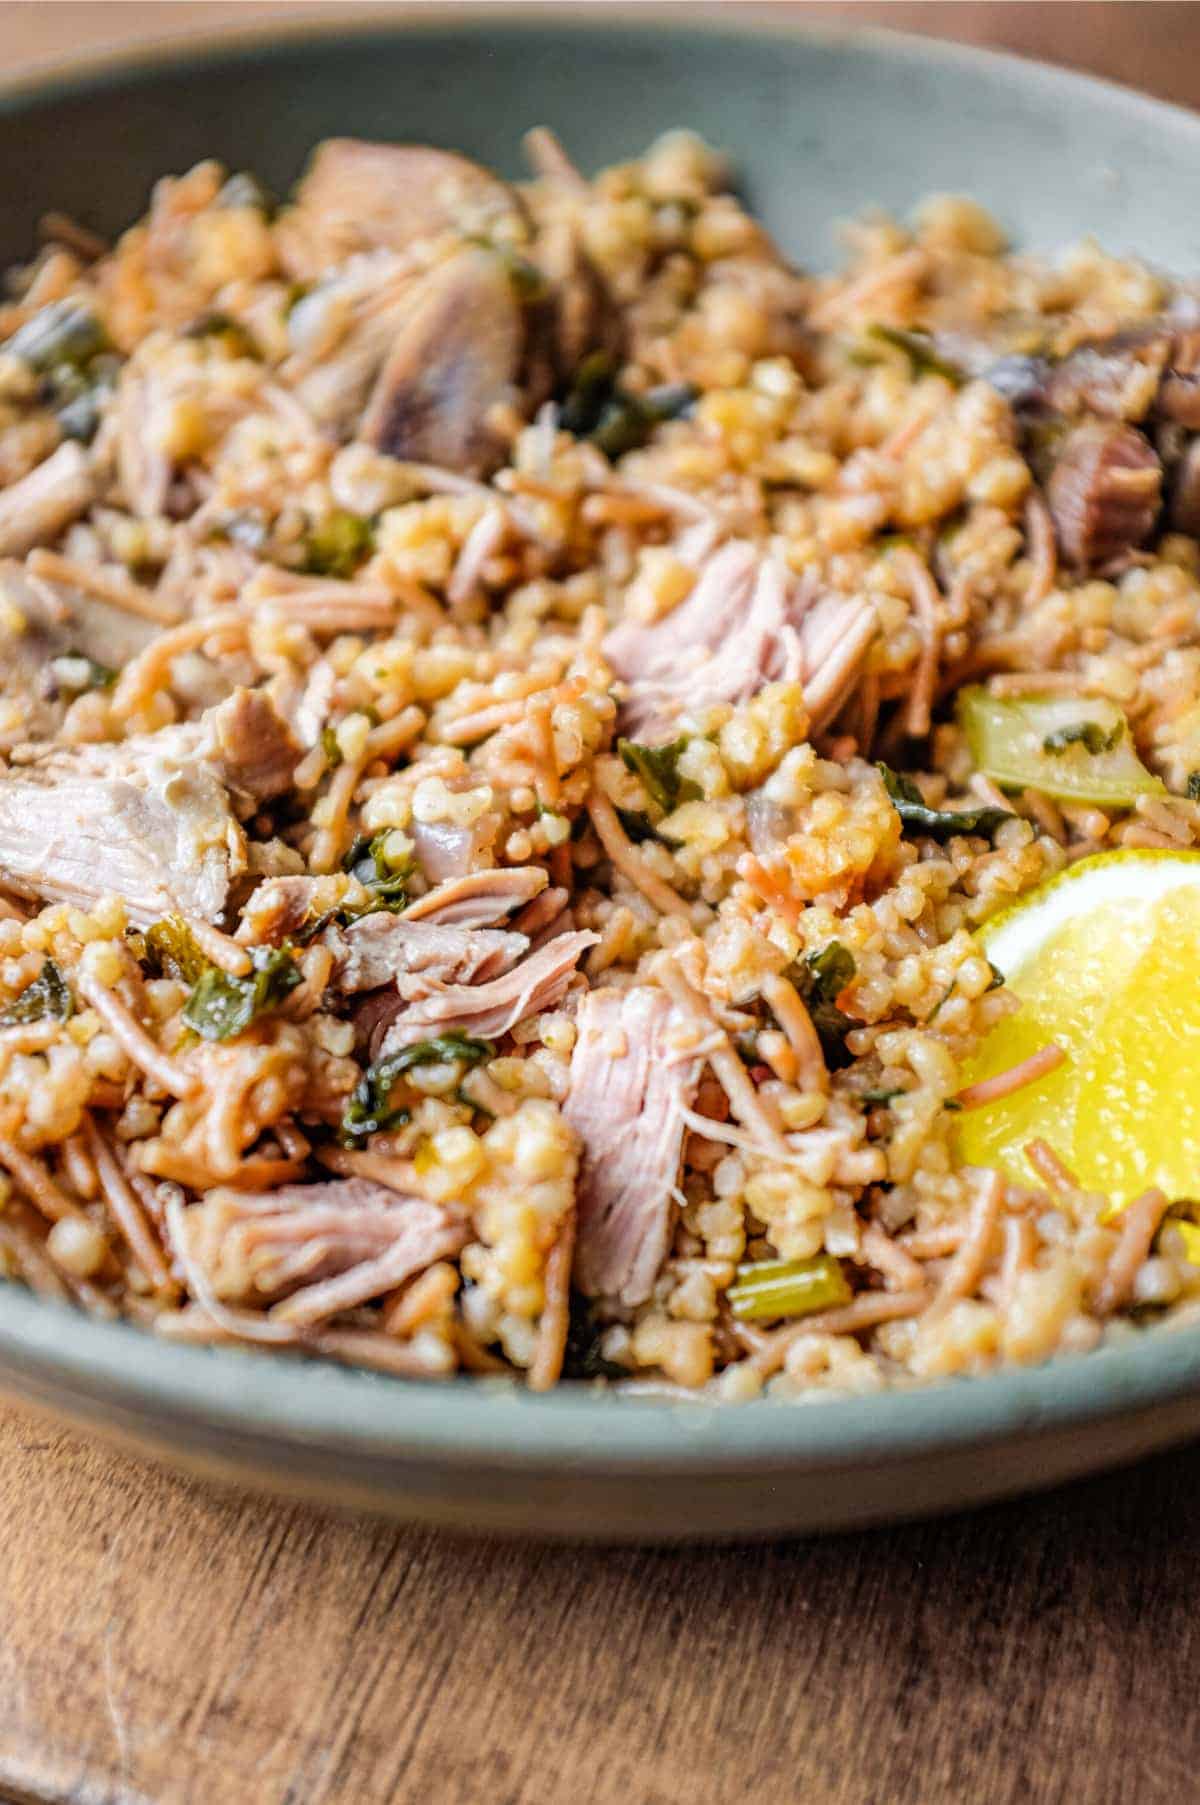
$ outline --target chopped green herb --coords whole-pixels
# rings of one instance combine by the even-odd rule
[[[1010,812],[990,805],[958,811],[936,809],[925,803],[915,783],[881,763],[876,766],[882,777],[889,796],[900,817],[903,827],[943,842],[957,835],[979,835],[991,839],[999,827],[1014,817]]]
[[[694,781],[680,776],[678,769],[679,762],[690,741],[685,736],[660,746],[643,746],[623,738],[617,741],[617,750],[627,769],[640,778],[651,800],[668,814],[683,802],[702,799],[703,791]]]
[[[97,432],[104,403],[114,391],[120,369],[120,359],[110,353],[100,352],[85,362],[78,364],[65,361],[54,365],[42,378],[41,399],[55,414],[64,437],[88,444]]]
[[[991,970],[991,979],[987,988],[989,992],[1003,986],[1006,981],[1004,973],[990,961],[988,961],[990,972]]]
[[[653,826],[648,815],[641,811],[617,809],[618,818],[628,838],[635,844],[640,844],[655,837]]]
[[[67,1020],[74,1014],[74,1002],[70,988],[58,965],[48,957],[43,963],[40,973],[13,1001],[0,1015],[0,1026],[22,1025],[44,1019]]]
[[[335,509],[319,521],[312,524],[304,540],[305,559],[304,568],[308,573],[344,579],[352,576],[374,549],[375,533],[371,520],[342,509]]]
[[[59,689],[78,694],[91,690],[111,688],[115,684],[118,674],[116,670],[76,649],[71,649],[52,660],[52,670]]]
[[[837,999],[854,977],[857,969],[853,955],[839,942],[831,941],[823,948],[809,954],[801,965],[790,974],[804,999],[821,1044],[826,1063],[831,1070],[839,1070],[851,1062],[845,1044],[846,1034],[861,1025],[837,1007]]]
[[[890,1104],[896,1097],[906,1094],[901,1088],[868,1091],[861,1094],[860,1101],[865,1105],[872,1107],[884,1107]]]
[[[262,355],[259,345],[248,329],[228,313],[213,309],[202,314],[186,327],[183,334],[185,338],[197,340],[213,338],[220,341],[231,355],[261,361]]]
[[[410,1118],[407,1109],[390,1107],[391,1094],[398,1080],[406,1072],[423,1064],[457,1062],[467,1070],[491,1057],[495,1049],[491,1042],[453,1031],[409,1047],[368,1067],[346,1106],[342,1120],[343,1137],[359,1138],[402,1125]]]
[[[604,1358],[601,1350],[603,1327],[596,1321],[593,1304],[579,1293],[572,1291],[570,1295],[568,1325],[561,1376],[566,1380],[585,1381],[599,1378],[618,1379],[628,1377],[628,1369]]]
[[[256,175],[247,170],[230,175],[216,196],[216,205],[225,208],[250,208],[260,212],[269,220],[276,213],[276,203],[272,194]]]
[[[611,460],[645,444],[656,424],[686,415],[698,397],[697,388],[687,383],[661,385],[637,396],[618,386],[612,361],[603,353],[594,353],[581,364],[574,384],[560,411],[560,424],[576,437],[589,439]]]
[[[182,1011],[182,1020],[206,1040],[226,1040],[242,1032],[259,1016],[279,1006],[302,979],[291,950],[287,946],[276,949],[254,949],[251,955],[255,967],[250,974],[239,978],[212,965],[197,982]]]
[[[95,355],[111,348],[104,326],[91,308],[76,301],[62,300],[50,303],[41,309],[8,339],[2,348],[37,372],[44,373],[59,365],[85,366]]]
[[[1083,721],[1060,727],[1044,736],[1042,743],[1043,750],[1053,755],[1062,754],[1075,745],[1082,745],[1089,754],[1096,756],[1114,750],[1124,736],[1124,719],[1117,721],[1108,732],[1096,721]]]
[[[834,1002],[856,975],[857,967],[853,955],[839,941],[830,941],[824,948],[807,954],[806,964],[812,975],[811,996],[822,1002]]]
[[[959,387],[966,379],[964,372],[939,353],[931,336],[926,332],[900,329],[883,324],[873,324],[866,329],[868,337],[903,352],[909,360],[912,376],[917,377],[931,374],[939,376]]]
[[[375,906],[401,906],[406,898],[408,881],[412,871],[412,861],[407,855],[397,861],[389,858],[386,847],[394,829],[384,829],[371,838],[358,837],[343,860],[343,869],[374,893],[378,900]]]
[[[839,1260],[823,1253],[809,1259],[793,1261],[775,1260],[749,1263],[738,1266],[736,1279],[727,1292],[732,1313],[738,1320],[753,1321],[802,1316],[848,1303],[852,1294]]]
[[[178,915],[169,915],[150,925],[142,937],[142,958],[152,972],[195,986],[211,968],[211,963],[203,952],[186,922]]]
[[[1186,796],[1192,800],[1200,800],[1200,770],[1196,770],[1189,773],[1186,786]]]
[[[41,376],[40,399],[57,417],[64,437],[87,443],[95,435],[103,402],[114,388],[121,361],[114,354],[103,325],[91,308],[76,301],[63,300],[44,307],[6,342],[3,348]]]
[[[321,745],[325,758],[327,767],[332,770],[337,768],[343,761],[343,756],[338,741],[336,729],[331,726],[327,726],[322,729],[320,740]]]
[[[947,1111],[954,1112],[960,1112],[963,1107],[962,1103],[954,1098],[948,1098],[944,1100],[942,1107]]]

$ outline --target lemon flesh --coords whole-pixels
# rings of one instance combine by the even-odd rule
[[[1022,1006],[993,1029],[963,1073],[964,1086],[1003,1073],[1054,1040],[1067,1055],[1061,1066],[1009,1096],[963,1113],[957,1129],[958,1151],[968,1163],[998,1167],[1020,1184],[1037,1180],[1024,1151],[1033,1139],[1045,1140],[1088,1189],[1103,1192],[1120,1208],[1153,1184],[1172,1198],[1200,1197],[1200,853],[1163,851],[1107,852],[1079,862],[985,925],[978,940]]]

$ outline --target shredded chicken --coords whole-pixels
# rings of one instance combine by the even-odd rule
[[[576,1016],[579,1036],[572,1059],[571,1086],[563,1109],[583,1142],[575,1268],[577,1283],[586,1294],[613,1296],[630,1305],[648,1299],[669,1245],[686,1123],[684,1113],[695,1099],[704,1057],[687,1049],[697,1040],[688,1020],[663,992],[640,984],[627,989],[605,988],[587,993]]]

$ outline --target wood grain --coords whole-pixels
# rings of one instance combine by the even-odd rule
[[[927,1525],[821,1541],[718,1550],[584,1551],[443,1538],[239,1497],[170,1476],[12,1411],[0,1411],[0,1792],[11,1805],[539,1805],[720,1805],[745,1798],[764,1805],[1166,1805],[1200,1798],[1195,1678],[1200,1665],[1200,1448],[1040,1499]],[[813,6],[795,11],[859,16],[1052,56],[1194,103],[1200,100],[1200,7],[1112,5]],[[0,5],[4,61],[282,11],[313,11],[243,0],[238,5]]]
[[[1200,1450],[1032,1501],[927,1525],[821,1541],[716,1550],[611,1552],[457,1540],[235,1498],[99,1452],[75,1437],[12,1415],[0,1418],[0,1627],[0,1796],[87,1805],[366,1805],[419,1800],[438,1805],[704,1805],[747,1798],[759,1805],[1164,1805],[1196,1798]]]

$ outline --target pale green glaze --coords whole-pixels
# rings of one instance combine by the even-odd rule
[[[1200,224],[1192,204],[1200,168],[1200,118],[1040,66],[873,33],[822,36],[725,14],[690,25],[682,13],[501,16],[494,6],[473,17],[443,8],[406,21],[293,28],[289,38],[252,34],[133,66],[104,65],[0,92],[0,262],[25,254],[37,214],[53,205],[109,232],[139,212],[153,177],[211,154],[286,188],[312,141],[337,132],[453,145],[515,173],[522,129],[548,122],[587,167],[631,155],[667,125],[692,125],[731,152],[755,206],[798,258],[829,259],[831,223],[875,202],[903,210],[928,190],[969,190],[992,207],[1023,242],[1049,247],[1093,231],[1114,249],[1139,251],[1186,275],[1200,266]],[[431,1389],[275,1356],[166,1346],[124,1326],[98,1324],[5,1286],[0,1291],[0,1385],[16,1395],[195,1469],[442,1523],[567,1535],[661,1538],[826,1528],[944,1509],[1052,1482],[1183,1439],[1200,1428],[1200,1331],[1155,1332],[1095,1355],[974,1381],[821,1405],[732,1408],[604,1398],[567,1388],[542,1399],[469,1381]]]

